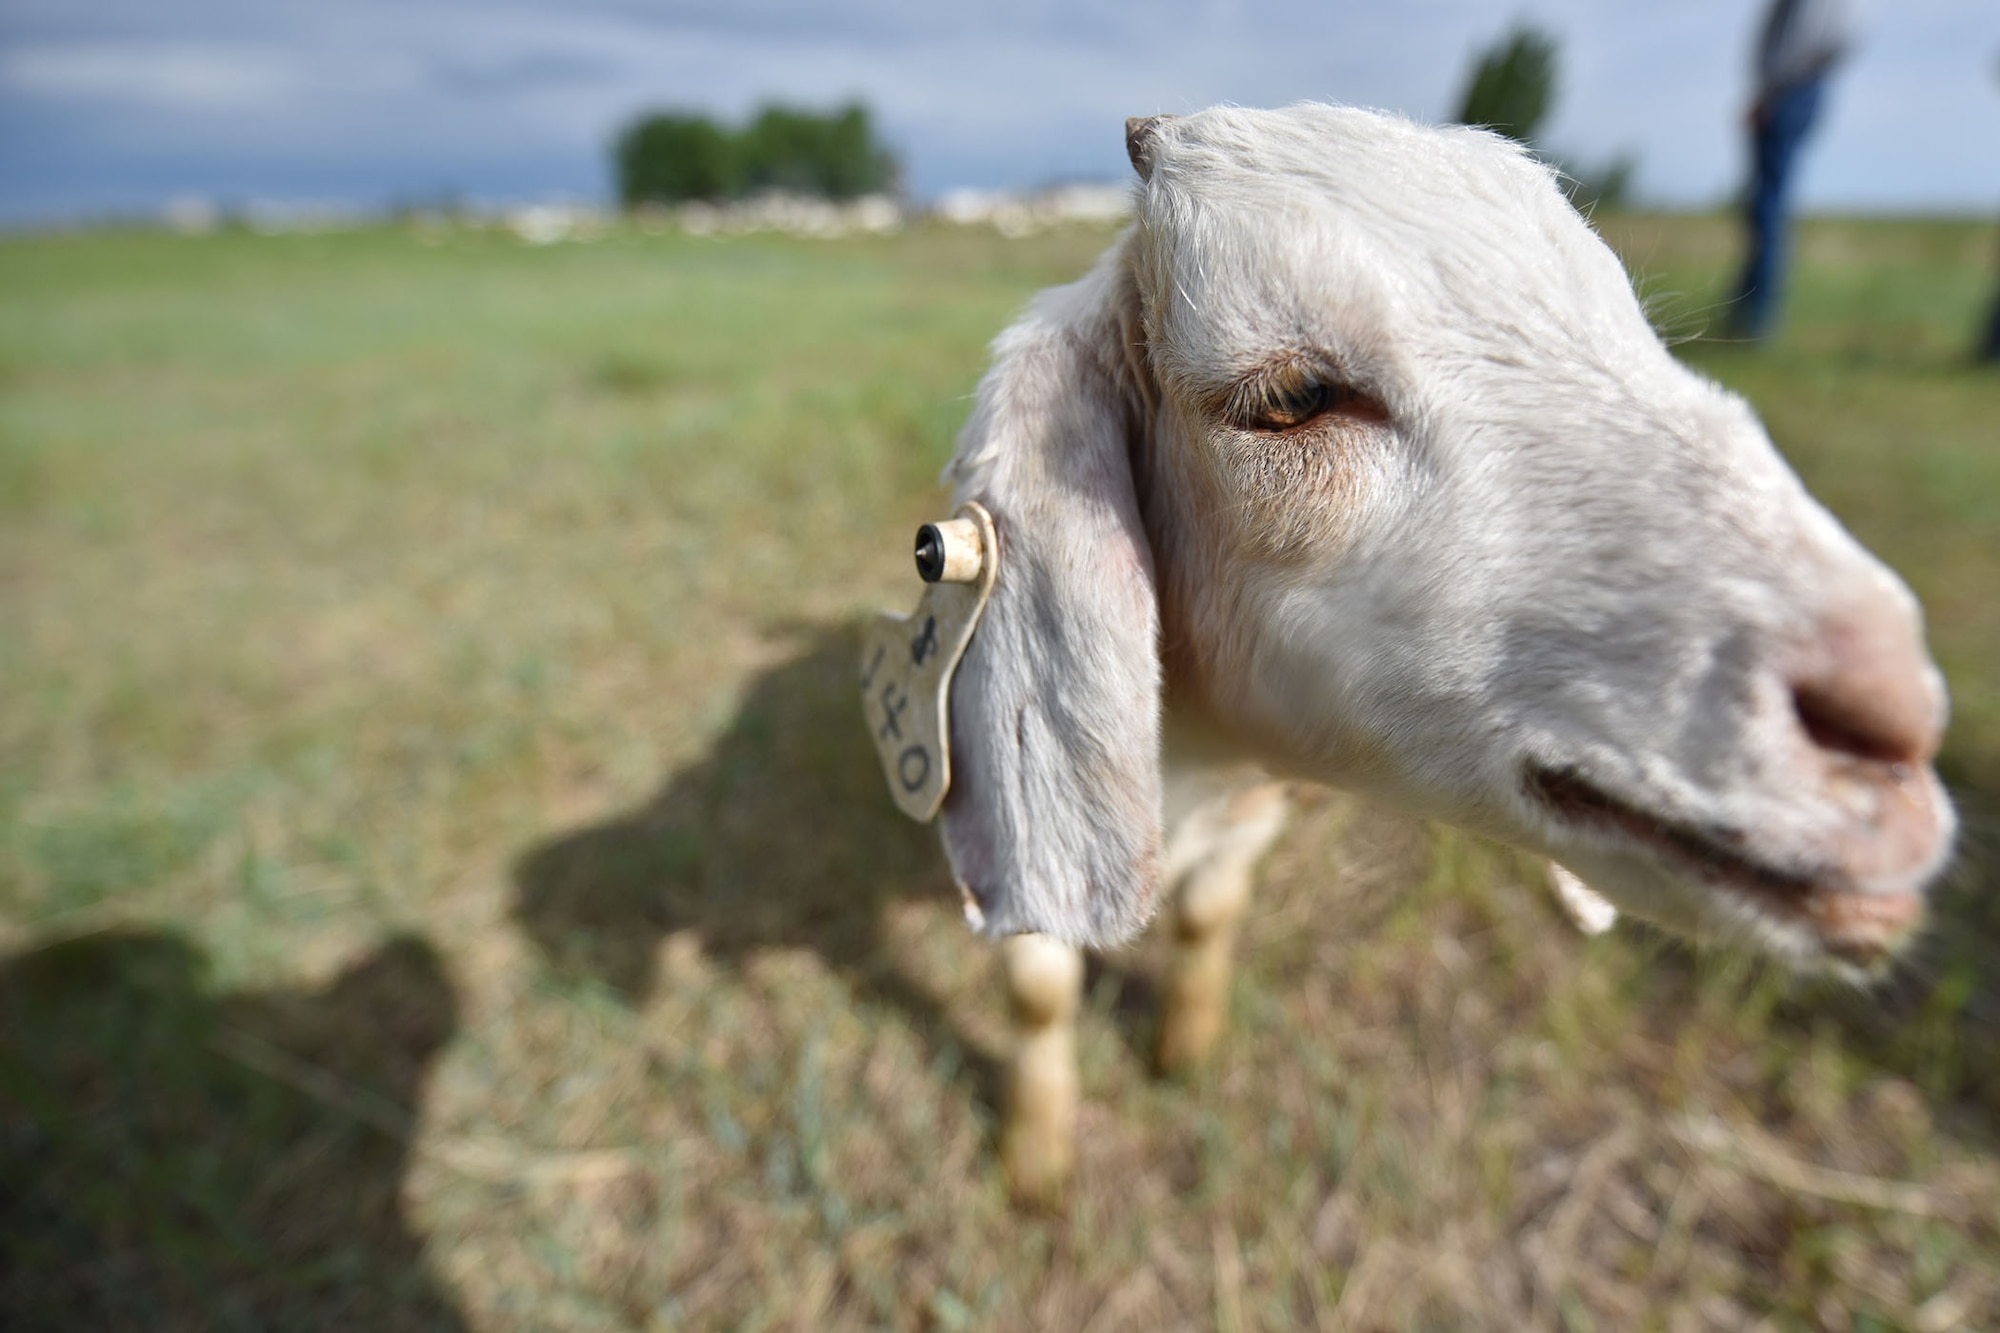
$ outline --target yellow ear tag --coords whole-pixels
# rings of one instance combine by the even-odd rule
[[[914,613],[907,618],[884,614],[864,634],[860,679],[864,714],[892,795],[902,812],[920,822],[930,821],[939,808],[950,783],[948,699],[950,680],[989,598],[997,569],[997,539],[991,516],[979,504],[967,502],[952,520],[922,526],[916,537],[916,563],[927,586]]]

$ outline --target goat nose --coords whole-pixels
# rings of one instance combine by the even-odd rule
[[[1816,640],[1791,682],[1796,712],[1809,738],[1823,751],[1885,764],[1925,765],[1936,755],[1945,721],[1946,699],[1942,678],[1925,650],[1919,615],[1912,596],[1885,576],[1858,595],[1851,595],[1821,618]]]

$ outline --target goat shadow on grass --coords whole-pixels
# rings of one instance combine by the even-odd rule
[[[428,1271],[399,1201],[411,1126],[428,1064],[457,1028],[457,999],[431,946],[410,936],[389,941],[318,990],[212,992],[202,951],[176,933],[110,932],[42,946],[0,961],[0,1328],[94,1329],[463,1330],[462,1315]]]
[[[656,985],[659,948],[666,935],[685,930],[697,934],[709,959],[733,967],[754,951],[776,947],[810,948],[852,988],[858,1002],[887,1004],[902,1012],[933,1054],[951,1053],[979,1103],[998,1105],[1000,1070],[993,1056],[952,1026],[941,999],[909,975],[882,926],[890,905],[917,896],[957,904],[936,829],[915,824],[896,811],[865,731],[858,694],[859,632],[851,626],[810,628],[803,652],[754,679],[728,729],[705,758],[671,775],[651,801],[606,822],[565,834],[530,849],[515,863],[516,917],[559,974],[605,982],[629,1003],[641,1003]],[[1121,994],[1144,983],[1120,977]]]

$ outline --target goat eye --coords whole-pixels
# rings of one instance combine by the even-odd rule
[[[1303,384],[1284,384],[1270,388],[1265,395],[1257,417],[1276,426],[1295,426],[1325,411],[1330,393],[1325,385],[1309,380]]]
[[[1276,431],[1295,427],[1322,415],[1338,405],[1344,395],[1351,396],[1351,390],[1312,379],[1303,379],[1286,382],[1266,383],[1250,394],[1241,414],[1242,424],[1253,430]]]
[[[1359,422],[1385,422],[1389,416],[1380,401],[1345,382],[1341,374],[1324,365],[1290,361],[1248,376],[1237,382],[1222,405],[1221,415],[1237,429],[1274,434],[1297,430],[1331,414]]]

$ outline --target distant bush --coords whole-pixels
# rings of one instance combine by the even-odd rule
[[[614,149],[620,198],[627,207],[648,201],[670,202],[731,197],[742,191],[744,172],[740,146],[732,136],[705,117],[656,113],[634,122],[619,136]]]
[[[876,144],[866,108],[856,103],[828,116],[817,116],[777,106],[765,108],[742,135],[748,188],[824,195],[838,200],[889,189],[895,180],[894,158]]]
[[[767,190],[844,199],[893,189],[899,168],[894,157],[876,141],[868,109],[857,102],[825,115],[775,104],[763,107],[746,127],[735,131],[698,115],[654,113],[638,118],[619,135],[613,147],[619,194],[624,205],[724,200]]]
[[[1552,104],[1557,70],[1557,44],[1554,37],[1523,24],[1489,48],[1479,58],[1471,72],[1456,120],[1464,124],[1486,126],[1521,142],[1531,145]]]

